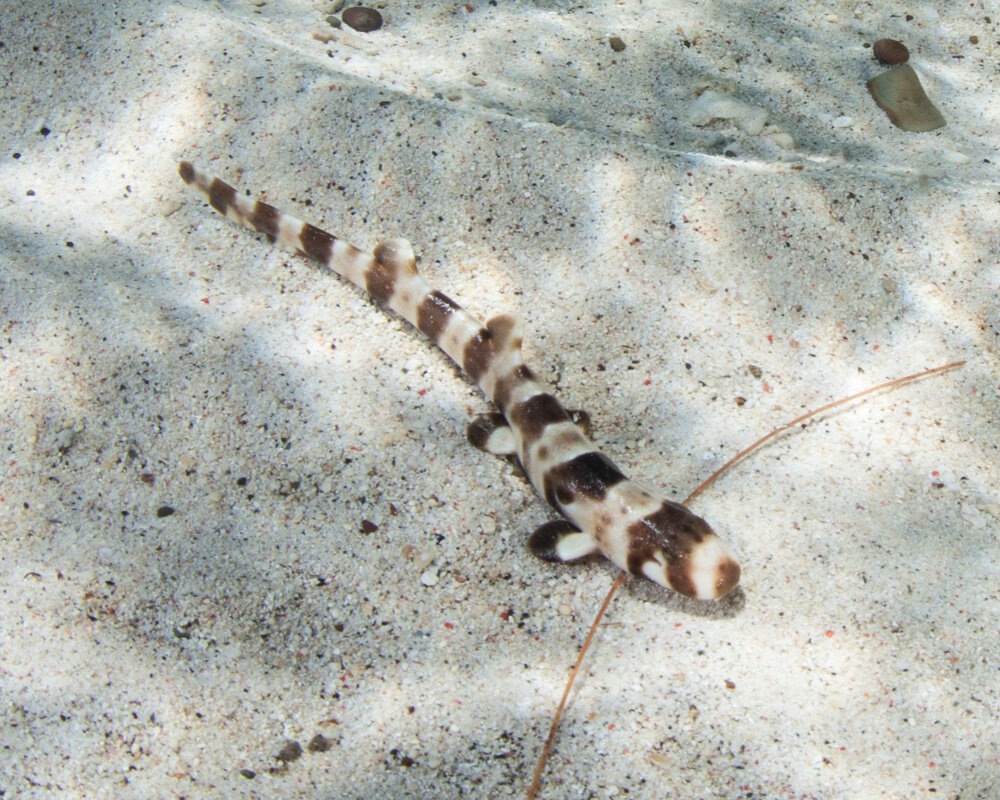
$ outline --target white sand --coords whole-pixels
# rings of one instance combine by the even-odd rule
[[[511,309],[526,317],[528,359],[569,405],[590,411],[602,448],[631,474],[679,498],[744,444],[801,412],[880,381],[961,358],[965,368],[891,392],[784,437],[726,476],[694,506],[736,549],[744,567],[741,589],[724,603],[699,605],[638,582],[615,599],[562,725],[541,796],[672,798],[1000,797],[1000,367],[998,9],[896,4],[646,2],[642,4],[387,4],[383,30],[323,44],[312,38],[328,8],[301,0],[210,3],[188,0],[89,11],[84,3],[2,3],[0,427],[0,793],[5,797],[522,797],[579,643],[615,572],[605,561],[563,568],[534,560],[523,540],[552,513],[508,464],[467,447],[463,428],[487,404],[438,351],[351,287],[219,217],[175,175],[183,157],[366,248],[384,236],[409,236],[437,286],[484,317]],[[948,126],[929,135],[894,129],[863,86],[878,69],[864,45],[883,35],[902,39]],[[695,128],[687,112],[705,86],[769,111],[761,136],[724,122]],[[292,739],[307,751],[282,769],[275,756]],[[326,753],[305,749],[316,733],[332,744]],[[771,142],[777,132],[795,139],[788,151]]]

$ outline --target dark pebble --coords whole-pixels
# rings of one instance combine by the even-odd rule
[[[303,751],[301,746],[298,741],[290,740],[284,744],[279,752],[275,757],[279,760],[286,763],[292,762],[298,759],[302,755]]]
[[[159,507],[156,511],[156,516],[159,518],[163,518],[171,516],[175,513],[175,509],[167,505],[164,505]]]
[[[884,38],[876,41],[873,46],[873,53],[876,59],[883,64],[893,66],[905,63],[909,58],[909,52],[906,46],[902,43],[896,40]]]
[[[331,747],[330,740],[321,734],[317,734],[308,742],[307,749],[311,752],[327,752]]]
[[[414,759],[404,754],[400,753],[398,749],[395,748],[390,751],[390,755],[392,755],[400,766],[408,768],[413,766],[417,763]]]
[[[383,19],[380,13],[374,9],[359,6],[350,8],[344,10],[341,16],[344,23],[355,30],[361,32],[370,32],[379,29],[383,23]]]
[[[616,52],[621,52],[626,48],[626,44],[620,37],[616,36],[609,36],[609,44],[612,50]]]
[[[244,768],[239,771],[241,776],[247,779],[251,779],[255,778],[256,774],[252,769]]]

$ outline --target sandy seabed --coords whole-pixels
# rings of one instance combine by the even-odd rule
[[[441,353],[354,288],[220,217],[176,176],[182,157],[368,250],[383,236],[411,238],[428,279],[483,318],[508,310],[526,319],[526,358],[569,406],[590,411],[600,446],[629,474],[677,499],[756,437],[808,409],[882,381],[962,358],[966,366],[829,415],[770,444],[700,497],[695,505],[740,555],[742,587],[718,604],[695,603],[637,581],[616,598],[571,699],[543,785],[541,797],[994,799],[1000,795],[1000,276],[998,8],[994,5],[730,2],[384,4],[382,30],[318,40],[329,5],[293,0],[248,3],[178,0],[126,4],[7,2],[0,7],[0,324],[0,795],[7,797],[523,797],[574,656],[615,571],[606,561],[562,567],[533,559],[525,535],[553,515],[511,464],[468,447],[463,430],[488,404]],[[869,47],[881,35],[901,39],[947,127],[919,135],[895,129],[864,88],[879,69]],[[698,93],[707,88],[768,112],[764,129],[691,115]]]

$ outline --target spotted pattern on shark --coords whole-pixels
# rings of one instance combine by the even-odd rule
[[[413,247],[404,239],[385,240],[369,254],[314,226],[261,201],[239,195],[233,187],[182,160],[178,170],[184,182],[199,189],[216,211],[322,264],[359,287],[413,325],[441,348],[479,387],[500,412],[477,418],[468,429],[469,442],[491,453],[517,457],[533,487],[561,516],[540,526],[527,540],[532,553],[546,560],[568,562],[601,553],[622,569],[695,599],[718,599],[739,583],[740,567],[732,552],[705,521],[682,505],[661,497],[627,477],[581,430],[580,419],[561,405],[551,391],[522,360],[522,323],[512,315],[502,314],[483,323],[448,296],[433,288],[417,272]]]

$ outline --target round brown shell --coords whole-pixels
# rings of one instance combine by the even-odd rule
[[[883,64],[891,66],[895,66],[906,62],[909,58],[909,50],[901,41],[885,38],[876,41],[873,46],[873,53],[876,59]]]
[[[358,6],[346,9],[342,13],[342,21],[350,27],[359,32],[370,32],[379,29],[383,23],[383,19],[381,15],[376,9]]]

